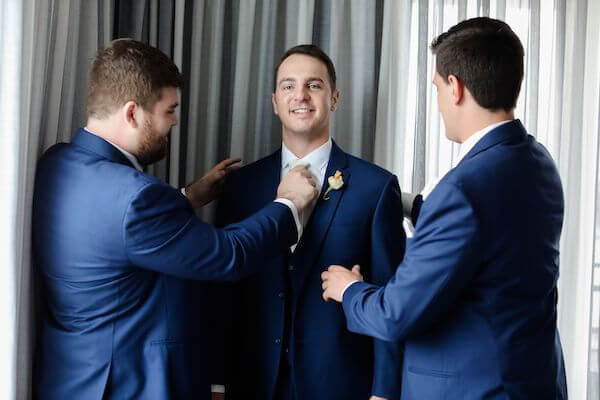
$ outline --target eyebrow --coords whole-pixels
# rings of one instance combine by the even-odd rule
[[[279,85],[284,82],[295,82],[298,80],[297,79],[290,77],[286,77],[279,80],[278,85]],[[318,77],[310,77],[304,80],[306,82],[318,81],[322,83],[326,83],[325,82],[322,78]]]
[[[174,108],[175,108],[179,106],[179,103],[177,102],[175,103],[174,103],[167,108],[171,108],[169,109]]]

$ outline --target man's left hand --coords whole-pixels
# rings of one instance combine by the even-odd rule
[[[235,165],[242,160],[238,157],[233,157],[224,160],[215,165],[211,170],[207,172],[204,176],[185,187],[185,194],[192,204],[193,208],[199,208],[207,204],[216,198],[221,192],[225,177],[231,172],[239,168],[239,165]]]
[[[342,302],[342,293],[348,284],[354,281],[362,281],[363,277],[360,273],[360,265],[355,265],[351,271],[342,266],[336,265],[331,265],[328,269],[321,274],[322,281],[323,297],[325,301],[332,299],[338,302]]]

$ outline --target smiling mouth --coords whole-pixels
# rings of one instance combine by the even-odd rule
[[[296,114],[304,114],[312,112],[314,110],[307,107],[299,107],[301,108],[296,108],[291,110],[291,113]]]

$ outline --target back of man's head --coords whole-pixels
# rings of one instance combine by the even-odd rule
[[[279,68],[284,61],[289,57],[295,54],[306,55],[318,59],[326,66],[332,92],[336,90],[336,73],[334,65],[329,56],[318,46],[311,44],[301,44],[290,48],[283,54],[279,62],[275,68],[274,83],[274,88],[277,88],[277,76]]]
[[[479,17],[460,22],[432,41],[431,49],[436,56],[436,71],[447,82],[448,76],[453,75],[462,81],[478,104],[482,107],[491,110],[502,110],[509,112],[515,108],[519,94],[524,72],[524,49],[518,37],[507,24],[502,21],[484,17]]]
[[[145,110],[151,112],[154,105],[160,98],[161,90],[166,87],[173,87],[180,88],[183,83],[183,79],[177,67],[172,60],[158,49],[132,39],[116,39],[98,52],[89,75],[87,105],[87,111],[88,117],[99,119],[107,118],[121,106],[130,101],[135,101]]]

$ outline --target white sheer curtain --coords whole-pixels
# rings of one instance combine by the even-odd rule
[[[600,299],[600,262],[596,261],[595,287],[592,280],[593,256],[600,261],[600,238],[594,254],[594,236],[600,237],[600,229],[594,230],[594,217],[598,205],[598,157],[600,76],[600,2],[584,0],[557,1],[525,0],[414,0],[385,2],[377,118],[375,161],[398,174],[401,187],[417,191],[453,166],[459,146],[446,140],[430,82],[433,75],[433,58],[427,48],[432,39],[462,19],[478,16],[488,16],[505,20],[521,38],[525,48],[526,74],[516,112],[530,133],[547,146],[559,167],[565,191],[565,221],[561,242],[561,276],[559,282],[559,327],[566,359],[570,399],[600,399],[598,387]]]
[[[0,109],[3,115],[0,120],[0,265],[4,266],[0,271],[0,324],[3,328],[0,335],[0,397],[10,399],[17,394],[16,374],[19,357],[17,344],[18,340],[19,311],[22,304],[19,302],[20,282],[21,275],[18,270],[12,268],[16,259],[16,245],[15,235],[17,216],[15,212],[15,205],[18,200],[14,188],[17,184],[17,151],[20,134],[19,119],[19,92],[21,36],[22,27],[21,23],[22,5],[18,1],[0,0],[0,81]]]

